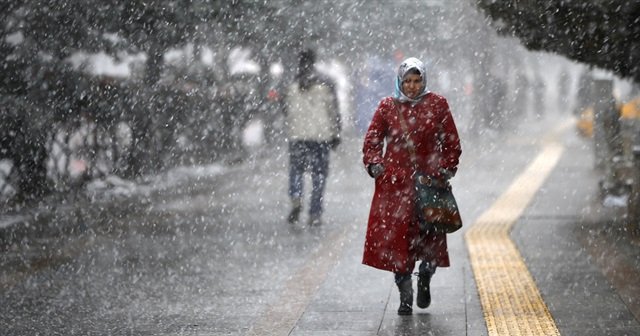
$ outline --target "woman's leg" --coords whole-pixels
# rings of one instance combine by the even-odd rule
[[[430,290],[430,283],[432,275],[436,272],[436,266],[434,262],[423,260],[419,267],[418,279],[417,292],[417,306],[421,308],[426,308],[430,305],[431,301]]]
[[[398,287],[400,296],[400,305],[398,309],[398,315],[408,315],[412,314],[413,298],[413,291],[411,277],[411,273],[404,274],[400,273],[394,273],[395,277],[395,282]]]

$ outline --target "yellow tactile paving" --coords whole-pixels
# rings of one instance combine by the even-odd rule
[[[526,335],[559,335],[559,332],[549,311],[542,299],[538,289],[515,245],[511,240],[509,234],[513,226],[555,165],[562,154],[563,148],[553,141],[549,141],[538,156],[487,211],[483,213],[465,234],[466,241],[489,335],[507,335],[511,336]]]

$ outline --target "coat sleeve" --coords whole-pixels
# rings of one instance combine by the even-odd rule
[[[313,79],[316,84],[321,85],[327,88],[329,92],[327,97],[326,97],[328,109],[328,118],[330,119],[331,127],[331,137],[334,139],[339,138],[342,130],[342,123],[339,106],[338,91],[335,82],[329,78],[318,74],[314,74]]]
[[[442,118],[440,124],[440,133],[439,137],[441,154],[439,165],[439,173],[445,178],[450,178],[454,176],[457,170],[461,153],[461,145],[457,129],[447,101],[444,98],[441,102],[441,114]]]
[[[379,105],[374,113],[372,120],[365,135],[363,147],[363,162],[366,169],[370,165],[383,162],[383,156],[384,140],[387,134],[388,128],[388,124],[385,115],[385,111],[388,110],[388,99],[383,99],[379,104]]]
[[[342,130],[342,124],[341,117],[339,109],[339,103],[337,90],[334,84],[327,85],[330,90],[331,96],[329,112],[332,126],[333,138],[339,138]]]

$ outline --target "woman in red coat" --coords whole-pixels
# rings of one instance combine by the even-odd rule
[[[418,215],[414,201],[415,193],[413,177],[415,170],[398,114],[404,117],[409,136],[413,143],[418,169],[435,179],[445,181],[453,177],[457,169],[461,149],[457,130],[446,99],[426,89],[426,76],[424,64],[416,58],[409,58],[398,67],[395,97],[387,97],[380,102],[365,136],[363,150],[363,161],[368,173],[375,179],[375,191],[371,206],[364,249],[363,264],[393,272],[399,289],[401,302],[398,314],[407,315],[412,313],[413,295],[411,276],[417,260],[422,261],[419,267],[417,303],[418,307],[425,308],[430,304],[429,282],[437,267],[449,267],[449,260],[445,233],[435,233],[419,234]]]

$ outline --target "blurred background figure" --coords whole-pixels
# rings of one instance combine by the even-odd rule
[[[368,127],[374,112],[380,100],[391,93],[389,89],[388,83],[392,82],[394,78],[393,70],[396,66],[390,61],[386,61],[379,56],[374,55],[369,57],[361,67],[356,69],[354,81],[355,126],[358,133],[363,136]]]
[[[338,106],[338,98],[335,88],[328,79],[321,78],[315,69],[315,52],[309,48],[300,53],[298,73],[292,84],[288,87],[285,98],[285,125],[288,131],[289,149],[289,195],[291,199],[292,208],[287,220],[293,224],[298,223],[303,204],[303,198],[304,172],[311,171],[312,187],[309,209],[309,225],[316,226],[320,225],[323,208],[323,198],[329,167],[329,158],[330,150],[336,148],[340,142],[341,121]]]

